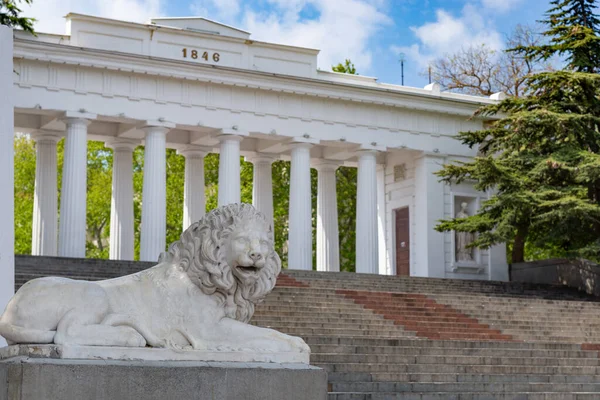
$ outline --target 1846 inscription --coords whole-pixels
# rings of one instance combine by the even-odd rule
[[[201,59],[208,61],[212,58],[212,61],[216,62],[220,62],[220,54],[216,52],[210,53],[207,51],[199,51],[194,49],[182,48],[182,58]]]

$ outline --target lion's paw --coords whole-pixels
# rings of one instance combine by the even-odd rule
[[[127,347],[145,347],[146,345],[146,341],[143,336],[138,333],[138,332],[133,331],[131,332],[127,332],[124,337],[124,346]]]
[[[300,353],[310,353],[311,351],[310,347],[309,347],[303,339],[298,337],[294,337],[295,341],[294,346]]]

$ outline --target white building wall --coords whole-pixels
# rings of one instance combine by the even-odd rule
[[[0,315],[4,310],[7,303],[14,293],[14,203],[13,192],[14,182],[13,159],[14,123],[13,98],[13,30],[0,24],[0,92],[2,96],[0,100],[0,187],[4,189],[0,197],[0,222],[3,226],[0,230]],[[0,347],[7,345],[5,340],[0,336]]]
[[[385,169],[385,201],[386,253],[386,266],[392,276],[396,274],[395,255],[396,240],[395,235],[395,217],[394,210],[400,208],[409,207],[410,223],[410,264],[411,276],[414,272],[415,250],[415,215],[414,198],[415,184],[414,153],[408,152],[397,153],[389,156],[387,162]],[[394,169],[396,165],[404,165],[404,179],[397,181],[395,180]]]
[[[396,274],[395,255],[396,246],[395,233],[395,219],[394,210],[403,207],[409,206],[410,228],[410,266],[411,276],[430,276],[431,268],[440,270],[437,275],[448,278],[457,279],[496,280],[508,281],[508,266],[506,262],[506,253],[504,245],[496,246],[489,250],[475,250],[477,264],[470,267],[458,267],[455,262],[454,237],[454,232],[443,232],[444,260],[443,271],[438,267],[420,264],[418,249],[423,247],[417,234],[418,224],[423,223],[416,212],[417,206],[415,200],[417,187],[420,186],[415,174],[415,159],[421,153],[406,151],[388,155],[385,171],[385,234],[386,238],[385,269],[392,275]],[[458,205],[457,201],[466,198],[473,202],[472,207],[474,213],[489,196],[485,193],[476,191],[471,183],[462,183],[458,185],[443,184],[443,219],[449,219],[456,215]],[[395,180],[394,167],[404,165],[404,179]],[[440,158],[440,163],[445,159]]]

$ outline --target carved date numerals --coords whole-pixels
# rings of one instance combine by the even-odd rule
[[[210,59],[215,62],[220,62],[220,54],[216,52],[214,53],[210,53],[207,51],[202,52],[194,49],[182,48],[182,58],[190,58],[195,60],[200,58],[206,61]]]

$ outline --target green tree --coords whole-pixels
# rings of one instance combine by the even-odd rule
[[[351,74],[358,75],[355,68],[354,64],[352,63],[350,59],[346,59],[343,64],[341,63],[336,64],[338,65],[332,66],[332,71],[336,72],[341,73]]]
[[[20,28],[29,33],[35,34],[33,27],[34,19],[21,16],[22,11],[18,3],[32,4],[32,0],[0,0],[0,25],[5,25],[11,27],[15,27]]]
[[[336,172],[336,176],[338,215],[340,259],[340,271],[355,272],[356,244],[356,211],[357,189],[357,168],[341,166]]]
[[[596,0],[554,0],[549,3],[553,6],[547,13],[547,19],[541,22],[548,27],[544,35],[550,39],[548,43],[529,46],[518,46],[513,49],[515,52],[525,54],[530,60],[547,60],[555,56],[566,57],[567,68],[574,71],[591,73],[598,72],[600,65],[600,42],[599,31],[600,21],[594,10],[597,6]]]
[[[109,254],[108,240],[110,232],[110,218],[111,190],[106,188],[111,188],[112,180],[112,151],[105,147],[104,143],[95,141],[88,141],[87,172],[86,226],[87,225],[86,257],[93,258],[108,258]]]
[[[591,73],[598,70],[597,49],[598,39],[597,18],[592,12],[593,0],[556,0],[543,23],[549,28],[543,33],[552,44],[518,48],[514,50],[534,59],[548,59],[557,54],[566,58],[568,64],[564,70],[538,73],[528,79],[526,96],[522,98],[509,98],[497,104],[484,107],[477,112],[478,116],[499,118],[488,129],[459,133],[459,139],[466,145],[479,148],[480,155],[470,162],[445,165],[439,174],[449,185],[471,179],[478,190],[492,192],[490,199],[484,203],[478,213],[467,218],[442,221],[437,230],[445,231],[454,230],[480,233],[472,245],[483,248],[499,243],[509,243],[512,249],[512,262],[524,261],[526,247],[532,247],[545,256],[553,255],[598,257],[600,246],[600,83],[600,75]]]
[[[28,135],[17,134],[14,140],[14,184],[15,224],[15,253],[20,254],[31,254],[32,223],[36,165],[35,163],[36,155],[34,141],[30,139]]]

